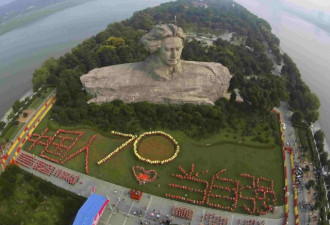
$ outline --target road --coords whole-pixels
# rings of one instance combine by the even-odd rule
[[[285,144],[288,144],[287,143],[293,147],[293,149],[297,149],[293,146],[292,146],[296,137],[294,128],[291,125],[290,120],[292,113],[289,109],[289,107],[287,103],[282,102],[281,105],[280,109],[279,109],[281,113],[283,123],[286,125],[286,129],[284,130],[284,134]],[[289,223],[287,224],[295,224],[294,203],[294,199],[293,180],[292,174],[291,172],[293,168],[292,168],[290,160],[290,155],[288,151],[286,151],[286,162],[288,174],[288,188],[289,196],[288,194],[289,200],[288,198],[289,208]],[[308,212],[298,209],[299,213],[299,224],[302,225],[307,225],[308,223]],[[306,190],[305,186],[299,194],[298,192],[298,202],[306,201]],[[295,152],[293,152],[294,156]]]
[[[55,90],[53,90],[49,95],[42,103],[38,108],[30,117],[15,137],[12,145],[9,149],[7,153],[1,161],[1,165],[0,174],[3,172],[5,167],[9,164],[12,159],[18,155],[18,153],[25,142],[28,138],[33,132],[36,127],[42,119],[47,113],[51,108],[55,102]]]

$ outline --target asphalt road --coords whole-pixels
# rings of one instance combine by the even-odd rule
[[[280,110],[283,123],[285,123],[286,127],[284,131],[285,144],[289,144],[295,152],[296,151],[296,147],[294,143],[294,141],[296,138],[295,131],[293,127],[291,126],[290,122],[290,118],[292,114],[289,109],[287,103],[281,103],[281,106],[279,110]],[[291,170],[292,170],[289,156],[291,155],[287,152],[286,153],[286,162],[288,173],[288,184],[289,196],[288,194],[289,200],[289,223],[287,224],[295,224],[294,203],[293,190],[293,186]],[[299,224],[302,225],[307,225],[308,223],[308,212],[302,210],[298,208],[299,214]],[[298,195],[298,203],[306,200],[306,190],[304,187],[303,189]]]
[[[2,161],[1,163],[0,174],[2,173],[4,168],[9,164],[11,159],[16,155],[18,150],[24,143],[24,141],[27,136],[32,134],[34,129],[33,127],[36,127],[38,123],[38,119],[40,121],[43,117],[47,110],[48,110],[52,107],[51,103],[46,106],[45,107],[46,102],[50,102],[48,101],[55,96],[55,90],[53,90],[49,95],[40,105],[35,112],[31,115],[27,121],[21,129],[17,134],[13,140],[13,144],[9,149],[7,153],[8,157],[7,159]],[[28,127],[29,129],[26,128]]]

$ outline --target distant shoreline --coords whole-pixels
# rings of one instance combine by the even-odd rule
[[[300,18],[308,22],[313,24],[324,31],[330,34],[330,24],[329,26],[326,22],[320,21],[319,21],[315,18],[311,16],[305,14],[298,11],[293,10],[290,8],[285,7],[283,10]]]
[[[35,22],[52,14],[60,11],[77,5],[82,4],[92,0],[70,0],[67,2],[63,3],[59,3],[55,5],[48,6],[35,11],[33,11],[30,13],[25,14],[16,18],[13,18],[1,24],[0,25],[0,35],[2,35],[13,30],[18,28],[29,24]]]
[[[69,1],[62,3],[57,4],[42,8],[38,10],[33,11],[29,14],[25,14],[19,17],[10,19],[4,23],[0,24],[0,36],[18,28],[23,27],[27,25],[40,20],[44,18],[62,10],[82,4],[92,0],[69,0]],[[12,111],[11,105],[4,113],[0,115],[1,121],[8,122],[7,118],[8,116]],[[16,99],[18,100],[22,100],[33,95],[33,92],[31,88],[29,91],[28,91],[19,98]]]

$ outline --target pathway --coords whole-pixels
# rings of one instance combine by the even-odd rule
[[[295,211],[294,198],[293,179],[291,171],[293,170],[290,160],[290,155],[288,151],[286,151],[286,163],[288,174],[287,172],[288,178],[288,189],[289,195],[288,193],[289,213],[288,224],[296,224],[295,219]],[[286,125],[286,129],[284,130],[284,134],[285,144],[288,145],[292,145],[292,144],[296,138],[294,128],[292,127],[290,122],[291,114],[287,103],[282,103],[280,109],[282,120],[285,124]],[[299,209],[299,224],[302,225],[308,224],[308,215],[306,212]],[[303,191],[299,193],[298,194],[298,202],[303,202],[306,198],[305,189],[303,189]],[[293,151],[293,155],[295,154]]]
[[[55,90],[53,90],[50,94],[30,117],[25,123],[24,125],[14,138],[14,141],[7,153],[0,162],[1,166],[0,171],[0,175],[4,170],[7,165],[8,166],[11,160],[18,155],[18,154],[26,140],[30,137],[34,130],[40,122],[42,119],[52,107],[56,100],[55,99]]]
[[[283,225],[283,218],[277,219],[273,219],[262,217],[252,216],[207,208],[180,202],[156,196],[150,195],[145,193],[140,201],[133,200],[128,196],[129,189],[121,186],[98,179],[69,169],[35,156],[36,159],[42,161],[55,167],[55,169],[61,169],[75,175],[80,176],[80,181],[73,185],[70,184],[63,180],[51,175],[49,176],[41,173],[34,169],[21,166],[21,168],[37,176],[58,186],[82,196],[87,197],[92,193],[92,190],[95,186],[95,192],[109,198],[110,200],[109,204],[100,220],[100,224],[109,225],[116,225],[120,224],[127,225],[135,225],[140,224],[141,221],[154,221],[150,224],[160,224],[159,221],[166,220],[167,218],[172,219],[174,224],[183,224],[200,225],[202,215],[207,214],[214,214],[223,218],[228,218],[228,224],[233,225],[237,225],[239,220],[243,221],[248,220],[265,221],[265,224],[270,225]],[[170,216],[173,206],[180,206],[189,208],[194,210],[194,215],[192,220],[190,221]],[[156,216],[159,212],[160,216],[158,220]],[[29,154],[25,150],[23,154]],[[150,216],[153,212],[155,216]]]

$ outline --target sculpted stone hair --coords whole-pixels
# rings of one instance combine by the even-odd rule
[[[186,36],[182,28],[179,27],[173,24],[159,24],[161,25],[156,25],[149,33],[144,35],[141,39],[141,42],[144,46],[146,50],[152,53],[157,51],[157,50],[161,48],[164,39],[168,37],[177,37],[181,38],[184,43]]]

